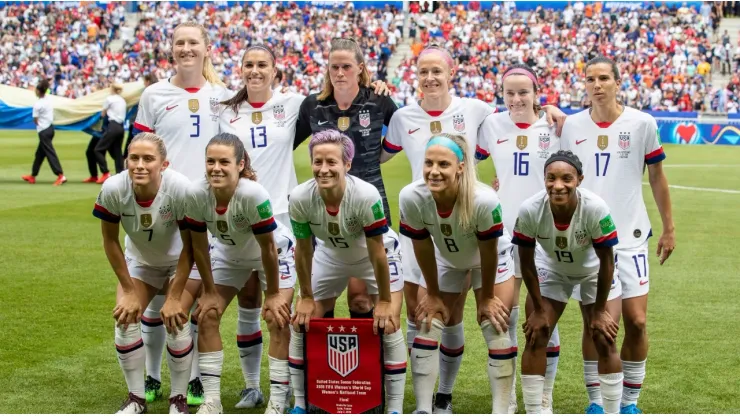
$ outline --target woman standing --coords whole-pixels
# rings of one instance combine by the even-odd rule
[[[107,129],[100,140],[95,147],[95,154],[97,163],[103,175],[97,181],[98,184],[102,184],[111,176],[108,167],[106,159],[106,152],[110,152],[114,161],[116,172],[120,173],[123,169],[122,145],[125,132],[123,126],[126,115],[126,100],[120,95],[123,90],[123,86],[115,82],[111,87],[112,94],[105,100],[101,114],[101,118],[108,118]]]
[[[53,108],[50,100],[46,95],[50,85],[48,80],[42,79],[36,87],[35,91],[36,95],[39,99],[33,106],[33,118],[39,138],[39,142],[32,167],[32,171],[31,175],[25,175],[21,178],[31,184],[35,184],[42,164],[45,158],[48,158],[49,164],[53,173],[58,176],[53,186],[59,186],[66,182],[67,180],[63,173],[62,168],[52,143],[55,131],[52,124],[53,120]]]

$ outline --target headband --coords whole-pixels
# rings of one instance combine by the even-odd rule
[[[535,87],[538,87],[538,83],[536,77],[530,72],[522,68],[514,68],[514,69],[507,71],[503,79],[506,79],[508,76],[513,75],[524,75],[530,79],[533,83]]]
[[[558,161],[562,161],[567,163],[572,166],[576,169],[578,176],[583,175],[582,167],[577,164],[573,159],[567,156],[554,154],[546,161],[545,166],[545,172],[547,167],[554,162]]]
[[[249,52],[250,50],[259,49],[266,51],[270,54],[274,62],[276,59],[274,53],[267,47],[261,44],[256,44],[248,47],[245,52]]]
[[[459,161],[462,162],[463,160],[463,152],[459,145],[454,141],[448,137],[440,136],[434,136],[427,144],[426,149],[436,145],[442,146],[447,148],[453,152],[457,156]]]
[[[454,66],[454,62],[451,57],[448,51],[435,46],[431,46],[424,49],[419,55],[419,59],[425,55],[435,53],[441,56],[452,70]]]

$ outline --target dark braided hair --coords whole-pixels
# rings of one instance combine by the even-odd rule
[[[575,168],[579,176],[583,175],[583,169],[581,161],[579,159],[573,152],[564,150],[560,150],[550,156],[545,163],[545,172],[550,164],[557,161],[562,161],[567,163]]]

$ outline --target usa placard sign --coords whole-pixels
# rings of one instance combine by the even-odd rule
[[[333,413],[338,414],[383,413],[384,404],[383,364],[381,337],[373,334],[372,327],[374,322],[370,319],[311,319],[310,330],[306,335],[304,344],[306,369],[306,396],[308,413]]]

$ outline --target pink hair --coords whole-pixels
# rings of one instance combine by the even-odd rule
[[[426,55],[432,54],[436,54],[442,58],[446,62],[450,68],[454,68],[454,62],[450,53],[446,50],[436,46],[429,46],[423,50],[419,55],[419,59]]]
[[[538,83],[536,78],[533,74],[526,70],[521,68],[515,68],[506,72],[503,78],[504,79],[511,75],[523,75],[527,77],[532,81],[535,88],[535,90],[538,86]]]
[[[352,162],[355,152],[355,147],[352,139],[336,130],[330,129],[315,133],[314,133],[309,143],[309,153],[312,159],[313,155],[313,148],[318,145],[325,144],[335,144],[341,146],[342,150],[342,156],[343,162]]]

